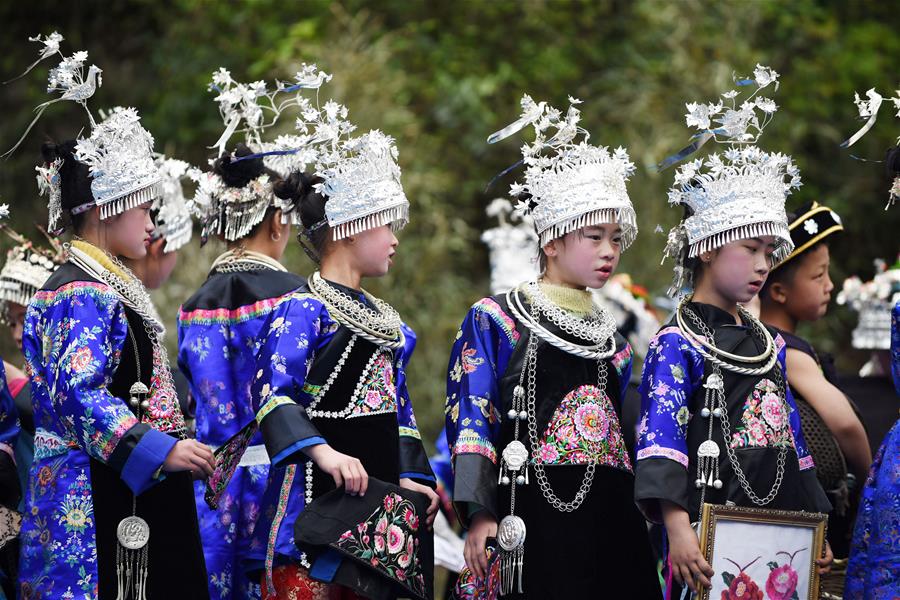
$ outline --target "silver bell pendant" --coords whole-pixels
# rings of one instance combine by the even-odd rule
[[[146,385],[139,381],[130,386],[129,394],[130,392],[129,404],[136,409],[139,406],[145,410],[149,407],[149,402],[146,400],[142,400],[142,398],[149,394],[149,389]]]

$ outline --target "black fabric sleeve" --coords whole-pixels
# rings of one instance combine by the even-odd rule
[[[401,477],[408,477],[432,488],[436,488],[436,479],[432,470],[423,444],[421,439],[410,436],[402,435],[399,439],[399,461]]]
[[[279,467],[304,462],[307,456],[301,450],[313,445],[325,443],[325,440],[310,420],[305,409],[300,404],[288,403],[276,408],[262,420],[260,427],[265,445],[273,466]]]
[[[681,507],[686,511],[690,513],[690,487],[691,483],[686,469],[680,464],[670,459],[658,457],[638,460],[635,474],[635,500],[647,520],[656,523],[662,523],[662,513],[659,500],[667,500]]]
[[[497,518],[497,487],[498,467],[487,458],[479,454],[474,453],[458,454],[454,460],[454,466],[455,480],[453,494],[454,507],[459,518],[464,527],[468,528],[472,512],[478,512],[473,508],[484,509]]]

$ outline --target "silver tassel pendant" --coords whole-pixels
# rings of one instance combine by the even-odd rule
[[[118,544],[116,565],[117,579],[117,600],[147,600],[147,586],[149,559],[148,553],[149,541],[149,525],[140,517],[134,515],[121,520],[117,529]]]
[[[720,450],[717,443],[709,439],[699,445],[697,453],[698,458],[697,477],[695,484],[698,489],[708,487],[712,487],[716,489],[721,489],[723,484],[719,477],[719,462]]]
[[[513,440],[505,448],[502,453],[500,473],[498,479],[498,483],[504,485],[509,485],[514,482],[518,485],[524,485],[529,483],[528,470],[528,464],[529,453],[523,443],[517,440]]]
[[[522,578],[524,567],[524,543],[526,535],[526,527],[524,522],[519,516],[509,515],[502,519],[498,527],[497,542],[500,547],[501,595],[506,595],[513,592],[515,587],[516,593],[523,593]]]

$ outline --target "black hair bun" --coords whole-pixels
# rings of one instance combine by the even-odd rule
[[[892,178],[900,175],[900,146],[894,146],[887,151],[885,162],[886,168],[889,176]]]
[[[76,144],[76,140],[69,140],[59,144],[49,139],[41,145],[41,154],[42,158],[45,163],[50,163],[60,158],[64,159],[74,158]]]
[[[291,200],[295,202],[301,201],[314,192],[314,185],[324,181],[321,177],[308,175],[301,171],[294,171],[286,178],[277,181],[273,188],[275,195],[279,198],[285,200]]]
[[[239,143],[236,148],[233,155],[225,153],[214,162],[213,170],[229,187],[240,188],[267,172],[261,157],[238,161],[234,159],[252,155],[253,153],[245,144]]]

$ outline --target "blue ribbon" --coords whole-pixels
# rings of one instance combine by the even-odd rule
[[[660,172],[681,161],[704,145],[708,141],[713,138],[715,134],[722,131],[718,129],[716,130],[708,130],[694,135],[691,139],[694,141],[674,154],[666,158],[655,166],[655,171]]]
[[[524,159],[520,159],[520,160],[493,177],[487,185],[484,190],[485,193],[488,192],[493,185],[496,181],[516,168],[524,163]]]
[[[281,156],[285,155],[294,154],[300,151],[299,147],[298,149],[283,150],[271,151],[259,153],[252,154],[236,158],[232,160],[233,163],[240,162],[246,160],[269,156]]]

